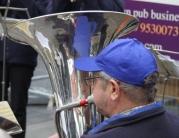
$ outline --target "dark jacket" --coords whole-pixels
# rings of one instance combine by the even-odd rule
[[[137,113],[133,115],[129,115],[126,117],[120,116],[122,117],[116,116],[110,119],[113,121],[107,120],[101,125],[97,126],[96,131],[94,127],[90,135],[84,135],[80,138],[179,138],[179,130],[178,132],[179,126],[179,116],[176,115],[170,112],[164,110],[163,106],[158,106],[158,107],[143,111]]]
[[[52,5],[52,13],[64,12],[71,11],[88,10],[99,10],[114,11],[123,12],[124,8],[124,0],[77,0],[74,2],[70,2],[70,0],[53,0]]]
[[[19,44],[7,39],[6,50],[6,63],[10,64],[14,64],[31,66],[35,67],[37,64],[37,53],[31,46]],[[11,0],[10,6],[13,7],[24,8],[28,8],[31,18],[47,14],[46,9],[49,3],[49,0]],[[15,19],[27,19],[27,17],[26,12],[22,11],[9,11],[8,17],[11,17]],[[3,41],[0,41],[0,63],[4,62],[3,61]],[[0,3],[1,6],[5,6],[7,0],[2,0]]]

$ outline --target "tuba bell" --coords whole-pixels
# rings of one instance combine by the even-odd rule
[[[103,48],[116,39],[133,31],[137,27],[139,23],[138,19],[130,15],[118,12],[104,11],[80,11],[76,12],[71,12],[52,14],[29,19],[16,24],[9,29],[7,33],[8,38],[18,43],[31,45],[38,53],[42,58],[45,64],[49,74],[55,99],[56,106],[55,117],[56,128],[60,138],[78,138],[82,135],[87,133],[91,129],[104,120],[104,118],[101,114],[97,113],[93,101],[92,91],[90,87],[85,84],[83,78],[93,75],[92,73],[79,71],[74,68],[74,60],[79,57],[96,56]]]

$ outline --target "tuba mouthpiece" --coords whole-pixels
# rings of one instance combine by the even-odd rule
[[[87,101],[89,104],[94,103],[94,99],[93,94],[87,97]]]
[[[94,103],[93,100],[93,95],[91,95],[86,98],[88,99],[83,99],[79,101],[79,106],[83,106],[84,105]]]

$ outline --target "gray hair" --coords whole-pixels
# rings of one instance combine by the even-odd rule
[[[100,73],[99,71],[99,75],[102,79],[103,80],[102,87],[105,91],[106,87],[107,82],[111,79],[114,79],[120,86],[120,87],[124,92],[129,99],[130,100],[134,102],[147,102],[149,103],[154,102],[157,90],[156,86],[155,84],[157,83],[159,75],[157,72],[154,72],[147,77],[146,78],[144,81],[144,85],[146,86],[142,87],[126,83],[119,80],[117,80],[105,73],[106,72],[101,71]]]

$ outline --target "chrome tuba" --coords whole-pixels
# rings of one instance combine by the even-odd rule
[[[78,12],[71,12],[54,14],[33,18],[19,23],[13,26],[8,30],[7,35],[13,41],[24,44],[29,44],[37,51],[44,61],[48,71],[50,78],[57,108],[55,112],[55,121],[58,134],[62,138],[78,138],[82,135],[87,133],[90,129],[94,127],[102,121],[103,121],[103,116],[96,112],[94,104],[88,104],[93,102],[92,92],[89,86],[85,85],[83,78],[93,75],[88,72],[83,72],[77,71],[74,67],[74,60],[79,57],[91,56],[95,56],[106,46],[117,38],[125,35],[133,31],[138,26],[139,22],[135,17],[123,13],[104,11],[80,11]]]

